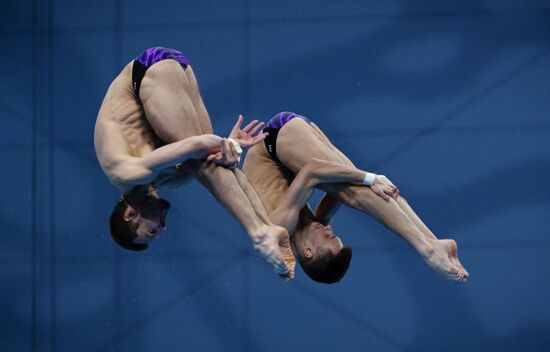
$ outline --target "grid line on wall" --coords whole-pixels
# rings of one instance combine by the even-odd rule
[[[513,249],[546,250],[550,249],[550,240],[530,239],[524,239],[520,240],[490,241],[480,241],[460,240],[460,249],[462,253],[474,251],[488,251],[492,252],[501,251],[505,251]],[[149,262],[153,260],[157,262],[175,262],[188,261],[189,259],[202,258],[210,260],[229,257],[234,258],[239,256],[252,258],[256,255],[248,250],[240,250],[236,251],[201,251],[165,253],[160,257],[123,257],[121,261],[125,263]],[[358,245],[353,247],[353,251],[354,255],[358,255],[388,253],[398,253],[407,252],[412,253],[409,245],[403,244]],[[108,255],[101,256],[58,256],[56,259],[56,264],[72,265],[83,262],[90,263],[98,263],[111,261],[112,257]],[[5,258],[0,258],[0,265],[9,267],[25,265],[29,265],[28,262],[21,261],[19,257],[13,258]]]
[[[54,94],[53,75],[54,67],[55,63],[53,59],[53,42],[54,38],[53,33],[53,4],[54,0],[48,0],[47,27],[47,59],[48,63],[47,92],[48,107],[47,116],[49,124],[48,143],[48,153],[49,157],[48,164],[49,178],[48,176],[49,188],[48,206],[49,224],[49,239],[50,251],[49,255],[50,277],[50,351],[53,352],[57,351],[57,284],[56,277],[57,273],[56,252],[56,220],[55,215],[56,197],[55,168],[55,137],[54,133],[55,127],[55,123],[53,109],[53,98]]]
[[[37,181],[38,175],[36,146],[37,142],[37,133],[36,128],[38,117],[38,66],[39,62],[37,58],[38,48],[38,8],[37,0],[33,0],[32,5],[32,47],[31,51],[32,55],[32,91],[31,104],[32,106],[31,139],[32,146],[31,157],[31,231],[31,316],[30,343],[31,351],[34,352],[38,350],[37,331],[38,308],[37,299],[38,280],[37,265],[37,237],[38,227],[37,229],[38,216]]]
[[[122,325],[121,308],[123,303],[122,296],[122,271],[120,247],[113,241],[112,244],[113,258],[112,262],[113,266],[113,279],[112,283],[113,287],[112,304],[112,326],[113,324],[111,345],[115,352],[120,351],[120,345],[121,341],[120,336],[122,329]],[[120,67],[122,54],[122,30],[121,26],[122,22],[122,0],[116,0],[113,2],[114,18],[114,36],[113,34],[114,58],[113,66],[115,69],[114,76],[117,76],[116,68]]]
[[[500,9],[449,10],[429,11],[410,11],[390,13],[349,14],[318,16],[305,16],[265,17],[233,19],[205,20],[186,20],[170,23],[132,24],[122,24],[121,27],[126,31],[187,29],[204,28],[214,29],[241,26],[262,26],[292,24],[297,25],[326,24],[383,21],[398,21],[456,19],[464,19],[533,16],[550,16],[550,7],[542,6],[540,7],[523,7]],[[75,33],[111,33],[116,31],[116,24],[107,25],[67,26],[58,26],[53,29],[56,34]],[[1,29],[0,34],[7,36],[22,36],[32,34],[32,29]]]
[[[412,137],[421,134],[427,136],[441,136],[484,135],[523,133],[542,133],[550,132],[550,123],[540,122],[535,122],[531,123],[517,123],[501,125],[494,125],[490,124],[484,125],[456,126],[440,126],[432,128],[429,131],[422,128],[376,128],[365,130],[358,129],[350,130],[334,130],[326,129],[324,133],[332,139],[345,138],[382,138],[405,137]],[[93,146],[90,142],[84,141],[74,141],[55,137],[48,127],[47,133],[51,135],[52,147],[59,148],[67,151],[71,151],[79,156],[87,159],[91,162],[95,163],[95,158],[92,152]],[[20,151],[25,152],[29,152],[33,150],[33,146],[32,142],[0,142],[0,152]],[[37,143],[36,150],[49,150],[50,144]],[[37,129],[39,133],[44,132],[40,129]],[[0,111],[3,106],[0,102]],[[10,108],[10,112],[15,111]],[[25,116],[19,114],[16,116]]]

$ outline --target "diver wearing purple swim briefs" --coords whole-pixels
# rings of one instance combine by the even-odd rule
[[[175,49],[160,47],[153,47],[148,49],[137,57],[136,58],[133,63],[132,78],[132,85],[134,90],[138,96],[142,80],[148,68],[160,61],[170,59],[177,61],[183,68],[185,68],[190,65],[189,59],[182,54],[182,53]]]
[[[266,124],[263,131],[269,133],[264,142],[267,150],[272,159],[277,162],[281,162],[277,156],[276,151],[276,143],[279,131],[286,123],[295,118],[300,118],[309,124],[312,122],[308,118],[298,114],[291,112],[286,111],[277,114],[272,117]]]
[[[94,134],[95,150],[100,166],[111,183],[121,194],[111,214],[109,224],[113,240],[123,248],[141,252],[166,229],[166,217],[171,204],[157,193],[160,187],[179,185],[191,177],[198,179],[235,218],[242,226],[252,241],[254,247],[264,259],[283,279],[289,280],[294,277],[294,261],[287,232],[259,214],[265,213],[265,209],[242,172],[235,167],[238,162],[238,149],[251,147],[265,138],[265,134],[255,135],[264,125],[256,120],[241,129],[243,120],[241,115],[227,139],[213,134],[211,123],[202,99],[194,72],[189,60],[178,50],[161,47],[151,47],[127,64],[111,84],[102,103],[96,122]]]

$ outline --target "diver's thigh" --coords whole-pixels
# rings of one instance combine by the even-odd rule
[[[336,147],[332,144],[332,143],[320,129],[317,125],[312,122],[310,125],[314,131],[319,137],[323,142],[326,145],[334,151],[339,157],[342,163],[347,165],[350,166],[354,166],[353,162],[343,153]]]
[[[201,95],[197,80],[192,67],[188,66],[185,70],[186,75],[188,80],[192,86],[197,87],[192,92],[191,98],[193,102],[195,109],[197,112],[199,122],[202,134],[209,134],[213,131],[209,115],[206,108]]]
[[[209,115],[203,102],[201,97],[198,105],[196,106],[195,107],[197,113],[200,126],[202,134],[209,134],[213,133],[213,130]]]
[[[155,64],[149,68],[142,82],[140,90],[140,98],[144,108],[148,121],[158,136],[167,143],[171,143],[192,136],[201,134],[201,128],[198,115],[192,98],[194,91],[198,89],[188,79],[183,68],[174,60],[164,60]]]
[[[323,141],[310,125],[303,120],[298,118],[294,118],[283,126],[278,134],[276,149],[277,155],[281,162],[295,174],[310,160],[314,158],[342,163],[338,154]]]

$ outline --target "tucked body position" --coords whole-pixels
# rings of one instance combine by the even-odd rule
[[[249,147],[263,140],[266,134],[256,135],[263,124],[254,121],[241,129],[242,117],[239,118],[228,139],[212,134],[212,126],[201,96],[195,75],[188,59],[178,50],[159,47],[149,49],[127,64],[112,82],[105,96],[96,121],[94,139],[96,154],[102,169],[112,185],[120,191],[121,198],[116,204],[110,218],[110,228],[113,239],[124,248],[137,251],[146,249],[151,241],[166,229],[166,216],[171,204],[157,193],[158,187],[179,185],[191,177],[198,179],[217,199],[222,206],[241,224],[252,241],[255,248],[278,274],[287,280],[294,276],[294,262],[286,230],[270,221],[260,200],[244,175],[236,166],[240,149]]]
[[[459,282],[466,281],[469,275],[458,259],[456,242],[451,239],[438,239],[422,221],[399,193],[398,189],[387,177],[358,169],[343,153],[334,146],[314,122],[303,116],[290,112],[281,112],[269,120],[263,131],[269,133],[263,144],[254,145],[248,152],[242,169],[260,196],[270,217],[274,223],[283,227],[290,233],[292,249],[302,268],[314,281],[332,283],[340,281],[348,269],[352,255],[351,248],[343,244],[341,239],[334,234],[330,221],[342,203],[369,214],[406,241],[418,252],[428,265],[448,279]],[[326,192],[314,211],[306,204],[316,186]]]

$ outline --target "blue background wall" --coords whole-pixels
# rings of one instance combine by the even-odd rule
[[[0,5],[0,180],[2,184],[0,244],[0,351],[404,351],[541,351],[550,349],[550,241],[547,236],[550,225],[550,7],[548,1],[477,1],[463,2],[419,1],[181,1],[171,0],[143,1],[1,0]],[[313,284],[300,269],[290,285],[278,280],[254,252],[243,231],[197,183],[161,193],[172,202],[168,233],[146,253],[126,253],[111,242],[106,221],[117,195],[99,168],[93,149],[93,127],[98,109],[109,83],[125,64],[150,45],[177,47],[191,59],[217,133],[226,134],[240,111],[250,118],[266,119],[280,110],[293,110],[314,119],[338,147],[360,167],[389,176],[438,236],[455,238],[472,279],[465,285],[452,285],[431,271],[408,245],[363,213],[343,208],[335,221],[335,228],[354,248],[354,258],[348,276],[336,286]]]

